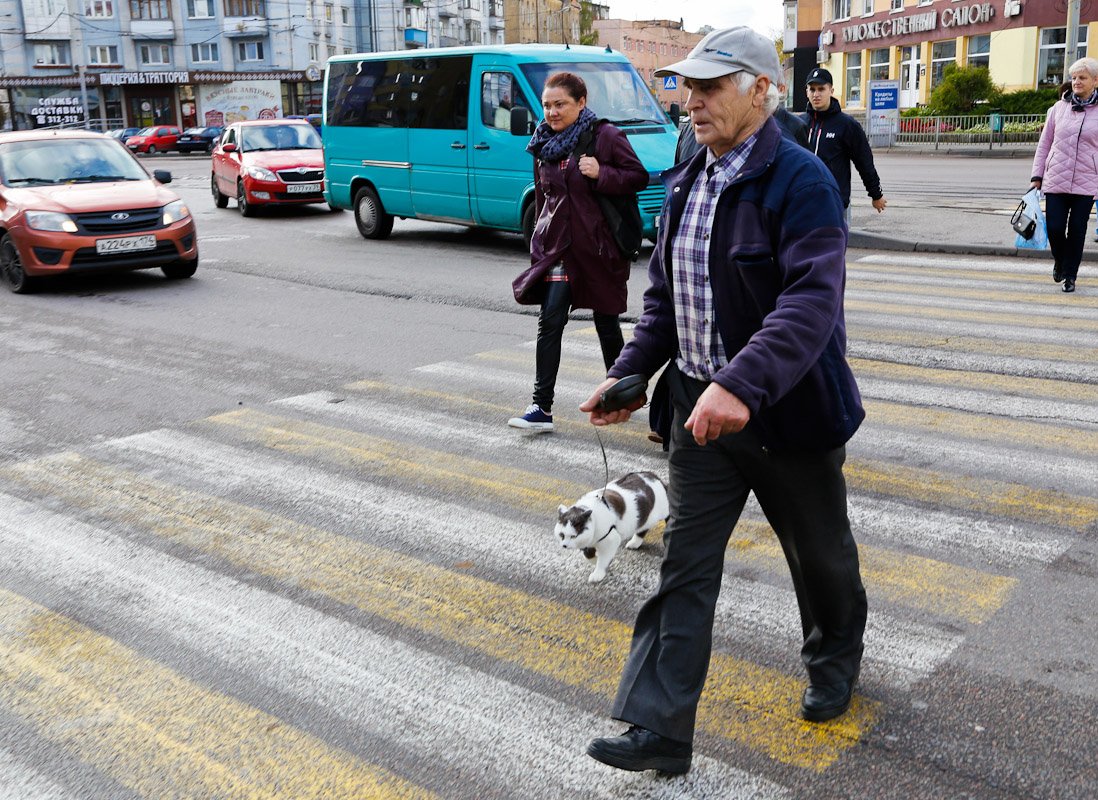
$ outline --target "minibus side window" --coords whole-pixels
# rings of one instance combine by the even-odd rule
[[[408,125],[413,85],[413,76],[405,59],[392,60],[370,60],[343,62],[334,62],[329,65],[327,118],[324,124],[332,126],[387,127],[404,127]]]
[[[414,58],[405,63],[411,74],[410,96],[412,113],[408,127],[438,129],[466,129],[468,122],[469,83],[472,60],[471,55],[439,58]]]

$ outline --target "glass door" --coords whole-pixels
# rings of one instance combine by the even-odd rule
[[[916,106],[918,102],[920,79],[919,46],[908,46],[902,48],[900,66],[900,95],[899,100],[901,108],[910,108]]]

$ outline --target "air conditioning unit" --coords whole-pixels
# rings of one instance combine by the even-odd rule
[[[821,49],[816,52],[816,60],[817,64],[821,64],[827,62],[829,59],[829,55],[827,51]]]
[[[820,41],[821,45],[831,45],[834,40],[834,34],[832,30],[827,30],[822,33],[820,37]]]
[[[1004,16],[1011,17],[1021,14],[1022,9],[1021,0],[1007,0],[1004,7]]]

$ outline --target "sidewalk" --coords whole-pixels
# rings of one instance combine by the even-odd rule
[[[1049,250],[1016,249],[1010,218],[1028,186],[1033,150],[1012,152],[1010,158],[977,157],[973,151],[961,154],[896,148],[873,152],[888,206],[882,214],[875,213],[855,171],[852,177],[852,221],[848,247],[859,249],[1022,257],[1052,260]],[[1098,243],[1094,243],[1096,218],[1092,213],[1083,255],[1084,261],[1098,262]]]

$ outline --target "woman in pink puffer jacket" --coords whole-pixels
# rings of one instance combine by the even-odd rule
[[[1063,292],[1073,292],[1085,241],[1090,211],[1098,191],[1098,60],[1084,57],[1070,66],[1071,88],[1049,111],[1033,163],[1032,185],[1045,193],[1048,238],[1054,261],[1053,278],[1058,283],[1063,281]]]

